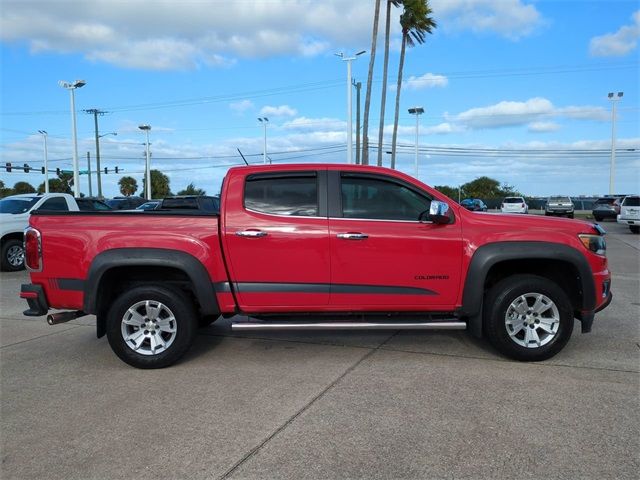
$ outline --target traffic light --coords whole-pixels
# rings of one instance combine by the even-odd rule
[[[117,165],[115,168],[115,172],[116,174],[119,173],[119,168]]]
[[[56,175],[60,176],[61,173],[60,168],[56,168]]]
[[[106,166],[104,169],[104,174],[108,174],[108,169]]]
[[[29,173],[30,171],[30,167],[29,165],[25,163],[24,165],[23,163],[23,167],[24,173]]]
[[[9,162],[8,161],[5,165],[6,172],[9,173],[11,172],[11,163]]]

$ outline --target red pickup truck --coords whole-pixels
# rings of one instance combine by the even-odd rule
[[[97,316],[97,337],[107,336],[111,347],[123,361],[140,368],[166,367],[180,358],[192,344],[197,327],[209,324],[220,317],[249,316],[232,324],[233,329],[467,329],[475,336],[484,336],[503,354],[519,360],[542,360],[557,354],[569,340],[575,318],[580,319],[583,333],[590,331],[595,313],[608,305],[612,298],[603,229],[580,220],[470,212],[410,176],[384,168],[348,165],[308,164],[231,168],[222,185],[220,214],[199,211],[93,212],[35,212],[25,233],[26,264],[33,282],[22,286],[21,295],[30,304],[26,316],[46,315],[50,308],[69,310],[48,315],[48,323],[56,324],[91,313]]]

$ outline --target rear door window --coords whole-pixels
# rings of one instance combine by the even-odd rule
[[[37,210],[50,211],[68,211],[68,206],[66,200],[62,197],[56,197],[46,200]]]
[[[278,175],[251,175],[246,179],[244,197],[244,204],[246,209],[263,213],[290,216],[318,216],[318,186],[317,175],[314,171],[309,173],[302,173]]]

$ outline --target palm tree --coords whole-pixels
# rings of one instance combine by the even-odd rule
[[[122,176],[118,182],[120,193],[125,196],[131,196],[136,192],[138,188],[137,181],[133,177],[129,176]]]
[[[432,11],[427,0],[404,0],[403,3],[404,10],[400,18],[400,22],[402,29],[402,41],[397,84],[393,133],[392,142],[392,149],[391,168],[395,168],[395,161],[400,99],[404,61],[406,46],[414,47],[416,43],[421,44],[425,42],[427,34],[431,34],[433,29],[437,27],[435,20],[431,17]]]
[[[368,152],[368,128],[371,93],[376,50],[378,28],[380,7],[380,0],[376,0],[373,26],[371,50],[368,73],[367,86],[365,100],[365,105],[363,117],[363,129],[362,152],[362,165],[369,165]]]
[[[377,166],[382,166],[382,148],[384,129],[386,99],[387,77],[389,53],[390,31],[390,27],[391,5],[397,7],[401,5],[403,0],[387,0],[385,32],[385,45],[383,71],[383,78],[381,98],[381,109],[379,126],[378,139]]]

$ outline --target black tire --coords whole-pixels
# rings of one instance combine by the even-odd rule
[[[193,304],[182,292],[159,285],[150,284],[135,287],[116,298],[107,315],[107,335],[110,346],[116,355],[122,360],[132,366],[143,369],[163,368],[171,365],[181,358],[188,350],[194,341],[197,324],[197,319]],[[136,305],[135,311],[139,315],[152,321],[148,308],[139,303],[149,301],[152,308],[161,310],[156,317],[167,324],[168,329],[175,328],[175,332],[165,332],[159,327],[153,325],[149,327],[143,326],[139,328],[130,324],[124,324],[125,315],[129,315]],[[140,331],[143,338],[139,347],[141,352],[147,351],[147,354],[139,353],[133,347],[134,340],[125,341],[123,330],[128,330],[132,336]],[[154,353],[150,336],[159,337],[169,345],[162,352]],[[151,331],[157,329],[155,336]]]
[[[552,214],[548,212],[545,212],[545,216],[551,216]]]
[[[533,275],[515,275],[504,279],[490,289],[485,299],[484,322],[484,331],[491,344],[501,353],[511,358],[522,361],[540,361],[553,357],[566,345],[571,336],[573,328],[573,310],[566,294],[557,284],[546,278]],[[517,332],[516,336],[510,336],[507,325],[507,313],[515,315],[515,322],[523,322],[511,307],[518,302],[519,298],[529,294],[534,295],[541,294],[554,305],[557,311],[557,324],[554,335],[542,331],[542,339],[538,334],[541,326],[522,324],[523,328]],[[550,321],[549,315],[555,312],[549,303],[544,303],[542,308],[549,308],[538,315],[532,314],[530,307],[526,307],[528,313],[526,322],[535,322],[539,325],[539,319]],[[516,342],[531,343],[526,335],[534,335],[544,345],[533,347],[526,347]],[[518,338],[522,332],[522,338]]]
[[[599,222],[603,220],[603,218],[599,216],[594,215],[594,219]]]
[[[572,218],[574,218],[574,214],[573,213],[569,213],[571,214],[568,214],[568,218],[574,219]]]
[[[636,234],[640,233],[640,226],[632,225],[629,226],[631,232],[635,234]]]
[[[2,244],[1,253],[1,267],[3,271],[18,271],[24,269],[24,250],[23,241],[18,239],[9,239]],[[16,258],[16,254],[21,256],[21,260]]]

